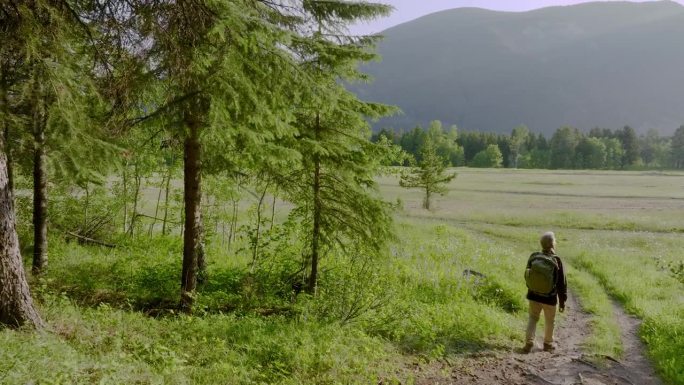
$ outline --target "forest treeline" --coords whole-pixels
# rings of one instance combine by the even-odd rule
[[[320,261],[343,249],[346,254],[373,258],[390,236],[390,206],[376,194],[374,178],[389,148],[370,142],[369,120],[393,113],[393,107],[361,101],[341,83],[367,80],[356,64],[373,59],[376,36],[349,36],[348,25],[388,14],[392,8],[378,3],[320,0],[178,1],[136,0],[39,0],[23,2],[0,2],[0,267],[0,324],[41,326],[42,322],[33,305],[19,249],[32,251],[32,273],[38,277],[48,269],[48,236],[71,237],[85,243],[112,246],[107,238],[140,235],[143,219],[151,232],[183,237],[178,308],[191,312],[199,283],[206,276],[204,242],[214,230],[205,223],[220,205],[248,192],[258,198],[257,226],[247,230],[254,266],[258,264],[266,214],[261,211],[266,199],[286,201],[291,207],[285,230],[292,268],[289,279],[311,295],[316,293]],[[143,210],[142,193],[148,180],[155,179],[160,187],[154,216]],[[15,199],[21,225],[31,216],[29,236],[17,238]],[[181,216],[175,225],[168,210],[172,201],[179,202]],[[173,186],[177,177],[183,178],[182,189]]]
[[[413,161],[420,163],[422,157],[421,150],[427,141],[436,146],[437,153],[451,166],[524,168],[535,169],[608,169],[612,170],[635,169],[684,169],[684,125],[677,129],[673,136],[661,136],[657,130],[649,130],[646,134],[638,135],[632,127],[628,126],[616,130],[597,128],[584,132],[572,127],[561,127],[548,139],[542,133],[534,134],[525,125],[515,127],[510,135],[485,132],[460,132],[456,126],[445,127],[438,121],[433,121],[427,129],[418,126],[408,131],[389,129],[383,129],[373,135],[373,141],[378,142],[383,137],[401,148],[411,156],[394,164],[408,165]]]

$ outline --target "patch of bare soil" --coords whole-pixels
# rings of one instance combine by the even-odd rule
[[[625,356],[623,360],[605,357],[605,364],[596,365],[595,360],[590,361],[582,352],[582,343],[591,332],[588,323],[590,315],[582,311],[576,298],[571,293],[567,303],[565,320],[556,326],[556,340],[558,345],[554,353],[541,351],[541,324],[538,328],[538,345],[530,354],[523,354],[519,351],[507,352],[495,352],[469,357],[455,367],[444,364],[426,370],[418,375],[416,383],[421,385],[436,384],[449,385],[454,384],[501,384],[564,385],[584,384],[589,385],[660,385],[661,381],[656,377],[652,368],[644,354],[644,348],[637,334],[639,320],[629,316],[616,304],[615,314],[622,329],[622,341],[625,351]]]

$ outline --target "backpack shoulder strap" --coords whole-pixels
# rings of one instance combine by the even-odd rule
[[[557,269],[559,269],[561,264],[560,257],[557,255],[554,254],[550,256],[552,261],[553,261],[556,266]]]

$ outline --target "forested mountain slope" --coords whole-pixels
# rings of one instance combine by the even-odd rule
[[[562,7],[552,7],[521,13],[501,12],[472,8],[463,8],[435,13],[384,31],[385,39],[378,46],[383,61],[365,66],[364,70],[376,79],[369,85],[354,86],[354,90],[363,98],[398,105],[405,114],[378,122],[376,128],[388,126],[408,128],[436,119],[468,130],[508,132],[517,125],[526,124],[531,130],[548,134],[564,124],[586,129],[597,126],[615,128],[628,124],[640,131],[655,127],[669,134],[684,121],[684,7],[670,0],[649,3],[601,2]]]

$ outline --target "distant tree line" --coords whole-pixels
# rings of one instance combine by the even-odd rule
[[[438,121],[433,121],[427,130],[419,125],[408,131],[385,128],[373,135],[373,142],[383,137],[402,148],[407,154],[401,165],[408,165],[421,162],[422,156],[421,149],[430,141],[437,153],[445,162],[454,167],[461,166],[491,168],[505,167],[510,168],[545,169],[597,169],[616,170],[639,169],[684,169],[684,125],[678,128],[673,136],[661,136],[657,130],[649,130],[646,134],[638,135],[632,127],[626,126],[620,129],[595,128],[586,133],[572,127],[560,127],[549,139],[540,133],[532,133],[524,124],[514,128],[510,135],[485,132],[459,132],[456,126],[446,128]]]

